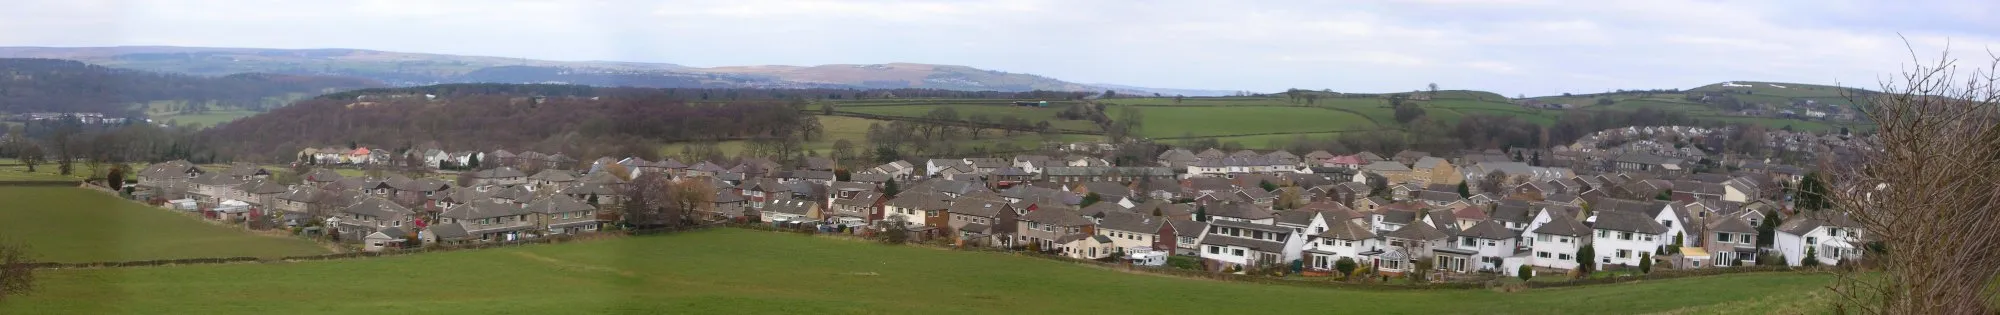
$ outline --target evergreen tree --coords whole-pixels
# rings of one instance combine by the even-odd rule
[[[883,188],[883,193],[887,196],[893,196],[897,195],[900,191],[897,182],[893,179],[889,179],[891,180],[886,181]]]
[[[587,203],[593,206],[599,206],[599,195],[593,193],[587,197]]]
[[[1804,256],[1801,260],[1801,266],[1812,267],[1820,266],[1821,263],[1817,257],[1816,246],[1808,246]]]
[[[1097,203],[1102,200],[1102,196],[1097,193],[1093,192],[1083,197],[1079,205],[1081,207],[1087,207]]]
[[[1209,220],[1205,205],[1198,206],[1198,207],[1195,213],[1195,220],[1201,222],[1208,222]]]
[[[1469,186],[1464,182],[1462,182],[1457,185],[1457,192],[1463,197],[1468,197],[1472,195],[1469,190]]]
[[[1757,227],[1758,236],[1757,239],[1757,245],[1760,247],[1769,247],[1773,245],[1776,228],[1782,224],[1782,219],[1778,217],[1777,212],[1774,210],[1767,212],[1764,219]]]
[[[480,167],[480,160],[478,154],[474,154],[469,157],[465,167],[469,169],[475,170]]]
[[[1595,255],[1594,246],[1591,244],[1585,244],[1578,249],[1574,258],[1578,264],[1577,270],[1579,271],[1580,276],[1586,275],[1596,269],[1594,263]]]
[[[1652,255],[1645,253],[1641,253],[1639,268],[1642,274],[1646,273],[1650,273],[1653,263]]]

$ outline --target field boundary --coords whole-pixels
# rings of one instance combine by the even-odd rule
[[[702,230],[728,225],[727,220],[685,227],[638,230],[624,230],[616,232],[599,232],[588,234],[547,236],[539,238],[504,242],[477,243],[433,246],[405,249],[392,249],[379,252],[353,252],[303,256],[289,256],[278,258],[237,257],[173,259],[128,261],[80,262],[74,263],[40,262],[27,265],[33,269],[55,270],[62,269],[90,269],[147,267],[181,265],[227,264],[238,263],[283,263],[315,261],[356,259],[429,253],[500,248],[530,245],[566,243],[633,236],[650,236]]]
[[[990,129],[996,129],[1032,132],[1039,132],[1039,129],[1030,127],[1026,128],[993,123],[982,124],[959,120],[938,120],[915,117],[870,114],[844,111],[835,111],[831,116],[838,116],[882,120],[890,120],[949,125]],[[1092,131],[1050,128],[1050,131],[1067,134],[1090,135],[1104,135],[1103,131]]]
[[[1280,135],[1300,135],[1323,134],[1335,134],[1353,132],[1392,131],[1396,131],[1400,129],[1388,128],[1376,128],[1374,129],[1361,129],[1343,130],[1321,131],[1289,132],[1262,133],[1242,134],[1207,135],[1187,136],[1159,137],[1149,138],[1156,140],[1202,139],[1207,138],[1242,137],[1253,136]]]

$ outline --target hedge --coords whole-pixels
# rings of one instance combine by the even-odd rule
[[[666,228],[571,235],[559,235],[505,242],[493,242],[443,245],[404,249],[391,249],[379,252],[356,252],[301,256],[289,256],[267,261],[317,261],[402,255],[411,254],[506,247],[526,245],[560,243],[608,237],[653,235],[706,229],[724,225],[726,223],[711,223],[679,228]],[[202,258],[132,261],[64,263],[45,262],[29,264],[30,268],[39,269],[102,268],[143,267],[170,265],[242,263],[253,262],[268,262],[264,259],[253,257],[230,257],[226,258]]]

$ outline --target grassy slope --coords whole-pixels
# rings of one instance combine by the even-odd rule
[[[18,180],[37,181],[47,180],[52,181],[73,181],[85,179],[93,174],[102,174],[108,172],[113,165],[105,163],[103,172],[96,172],[88,163],[74,162],[72,175],[66,176],[60,174],[60,164],[46,161],[36,165],[35,172],[28,172],[28,167],[16,159],[0,159],[0,181]],[[128,170],[134,171],[143,169],[143,164],[128,164]]]
[[[998,122],[1000,118],[1010,116],[1023,118],[1030,122],[1048,121],[1054,128],[1073,130],[1098,130],[1092,122],[1081,120],[1060,120],[1055,117],[1064,107],[1052,105],[1046,108],[1022,107],[996,104],[990,105],[954,104],[952,105],[907,105],[885,106],[857,106],[840,108],[836,110],[868,114],[892,116],[921,117],[938,108],[947,107],[954,108],[961,120],[969,120],[972,115],[987,115],[992,122]]]
[[[867,144],[867,130],[871,124],[878,123],[887,124],[889,121],[862,118],[839,116],[820,116],[820,122],[826,130],[825,137],[805,144],[804,148],[817,151],[823,155],[828,153],[836,140],[847,139],[860,148]],[[1006,136],[999,130],[986,130],[978,141],[960,141],[960,145],[983,146],[990,146],[1001,141],[1011,141],[1023,148],[1035,148],[1039,143],[1040,139],[1039,135],[1028,133],[1019,133],[1013,136]],[[732,155],[742,151],[747,141],[726,141],[717,144],[723,152]],[[661,153],[669,155],[677,155],[685,144],[676,143],[663,146]],[[1064,135],[1063,139],[1074,141],[1091,140],[1093,136],[1077,135]]]
[[[442,314],[753,313],[792,314],[896,313],[955,314],[980,313],[1034,314],[1101,312],[1140,314],[1242,313],[1247,307],[1272,312],[1439,314],[1443,313],[1524,314],[1653,312],[1713,304],[1776,298],[1825,285],[1826,276],[1797,274],[1738,275],[1506,293],[1483,290],[1377,292],[1231,283],[1137,275],[1004,254],[943,251],[743,230],[718,230],[666,236],[358,260],[280,264],[186,266],[100,270],[62,270],[42,274],[47,287],[35,295],[0,305],[0,313],[43,314],[91,313],[206,314],[288,313],[438,313]]]
[[[327,252],[314,243],[302,240],[250,235],[230,228],[208,224],[163,210],[121,200],[106,194],[75,188],[36,188],[14,187],[0,190],[0,239],[27,244],[39,260],[61,262],[110,261],[246,256],[265,257],[320,254]]]
[[[1180,137],[1190,133],[1199,136],[1274,133],[1295,133],[1374,129],[1380,127],[1366,117],[1350,113],[1320,108],[1300,107],[1234,106],[1230,107],[1132,107],[1140,109],[1145,123],[1141,130],[1145,136],[1160,138],[1167,137]],[[1125,107],[1107,109],[1112,117],[1118,117]]]

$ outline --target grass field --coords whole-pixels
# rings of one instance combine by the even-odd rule
[[[863,118],[840,116],[819,116],[821,125],[826,129],[824,137],[804,144],[804,149],[817,151],[823,155],[829,152],[837,140],[846,139],[858,146],[867,146],[867,130],[871,124],[881,123],[886,125],[890,121]],[[1005,136],[1001,130],[989,129],[983,132],[980,140],[968,140],[958,141],[961,147],[982,146],[990,147],[1002,141],[1009,141],[1023,148],[1036,148],[1040,143],[1041,139],[1039,135],[1030,133],[1018,133],[1013,136]],[[732,155],[742,151],[748,141],[725,141],[716,144],[722,151]],[[675,143],[662,146],[661,153],[671,156],[679,154],[685,143]],[[1091,141],[1102,137],[1083,135],[1070,135],[1066,134],[1061,137],[1064,141]]]
[[[326,250],[311,241],[248,234],[232,228],[205,223],[164,210],[122,200],[107,194],[77,188],[5,187],[0,189],[0,238],[27,245],[38,260],[60,262],[117,261],[244,256],[265,257],[323,254]]]
[[[1136,108],[1140,110],[1144,119],[1142,130],[1144,136],[1159,138],[1184,136],[1190,133],[1197,136],[1260,134],[1271,133],[1301,133],[1377,129],[1381,127],[1366,117],[1351,113],[1322,108],[1304,107],[1239,106],[1229,107],[1120,107],[1107,108],[1111,117],[1120,117],[1122,111]]]
[[[1376,291],[1310,288],[1196,280],[1127,273],[997,253],[961,252],[744,230],[724,229],[654,237],[339,261],[51,271],[39,275],[45,286],[35,294],[0,305],[0,314],[90,314],[113,313],[180,314],[347,314],[351,313],[504,314],[1066,314],[1089,313],[1148,314],[1260,313],[1554,314],[1637,313],[1685,310],[1728,313],[1807,312],[1785,304],[1825,285],[1831,277],[1806,274],[1747,274],[1502,293],[1490,290]]]
[[[950,107],[956,111],[961,120],[969,120],[972,115],[987,115],[990,121],[998,122],[1001,117],[1019,117],[1031,123],[1047,121],[1056,129],[1093,131],[1100,129],[1090,121],[1080,120],[1062,120],[1055,116],[1065,108],[1053,105],[1047,108],[1023,107],[1007,105],[985,105],[955,104],[953,105],[907,105],[885,106],[857,106],[840,108],[836,110],[867,114],[891,116],[921,117],[938,108]]]
[[[104,172],[92,173],[97,170],[86,163],[78,162],[73,164],[73,173],[67,176],[60,175],[60,165],[52,162],[46,162],[36,165],[34,172],[28,172],[28,167],[15,159],[0,159],[0,181],[13,180],[35,180],[73,181],[85,179],[92,174],[100,174]],[[136,176],[136,170],[143,170],[143,164],[130,164],[127,169],[135,173],[128,173],[128,175]],[[113,165],[106,164],[103,171],[108,172]]]

